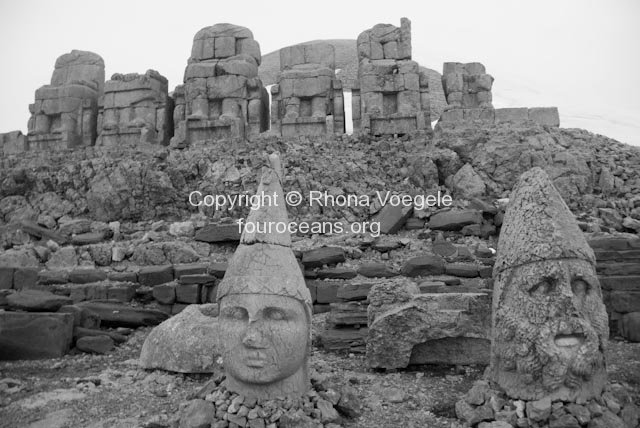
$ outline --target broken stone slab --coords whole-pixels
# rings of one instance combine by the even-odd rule
[[[57,312],[62,313],[69,313],[73,315],[74,319],[74,327],[93,328],[98,328],[100,325],[100,320],[98,316],[94,313],[87,309],[76,305],[65,305],[60,307]]]
[[[173,266],[174,270],[174,275],[176,279],[180,279],[184,275],[190,275],[203,274],[207,273],[208,265],[205,263],[192,263],[190,264],[182,264]]]
[[[94,328],[78,327],[74,327],[74,338],[78,338],[92,336],[106,336],[110,338],[117,343],[123,343],[127,341],[127,336],[116,332],[104,330]]]
[[[167,265],[163,266],[148,266],[141,269],[138,273],[138,281],[141,285],[146,286],[152,287],[156,285],[165,283],[173,281],[174,277],[174,271],[172,265]]]
[[[44,241],[51,240],[55,242],[60,245],[66,244],[67,240],[63,234],[54,231],[40,226],[36,223],[32,221],[26,220],[21,221],[21,229],[25,232]]]
[[[461,230],[464,226],[474,224],[482,224],[482,212],[479,210],[448,210],[446,211],[440,211],[430,217],[428,227],[435,230],[454,231]]]
[[[627,340],[634,342],[640,342],[640,311],[623,314],[618,323],[619,334]]]
[[[373,221],[380,223],[380,233],[387,234],[395,234],[403,227],[407,220],[413,213],[413,207],[406,207],[399,205],[393,205],[389,204],[384,206],[380,212],[374,217]]]
[[[13,276],[13,288],[17,290],[38,288],[37,287],[39,269],[32,267],[19,267],[15,268]]]
[[[468,364],[488,364],[490,341],[491,309],[491,297],[485,293],[458,293],[420,294],[416,286],[398,287],[394,284],[381,283],[374,286],[369,295],[371,304],[369,308],[369,332],[367,338],[367,359],[369,366],[388,369],[407,367],[413,358],[413,363],[426,363],[457,364],[460,360]]]
[[[82,352],[100,354],[105,354],[113,349],[115,346],[113,339],[111,337],[103,335],[97,336],[88,336],[80,337],[76,342],[76,348]]]
[[[12,289],[13,287],[14,267],[8,267],[2,266],[0,269],[0,289]]]
[[[152,295],[155,300],[162,304],[169,305],[175,303],[176,299],[176,283],[170,282],[171,283],[160,284],[153,287]]]
[[[322,269],[317,272],[317,279],[351,279],[357,276],[357,273],[353,269],[340,267],[336,267],[334,268],[326,268]]]
[[[0,312],[0,360],[38,359],[63,357],[67,352],[72,342],[74,320],[72,314],[54,313]]]
[[[330,265],[340,263],[346,261],[344,250],[339,247],[322,247],[303,252],[302,263],[306,268],[322,267],[324,265]]]
[[[139,359],[141,367],[148,369],[159,369],[182,373],[211,373],[220,369],[217,361],[221,353],[216,303],[203,305],[190,305],[177,315],[159,325],[152,330],[143,344]]]
[[[399,275],[399,273],[393,270],[385,264],[372,262],[373,263],[366,263],[360,266],[357,270],[357,274],[370,278],[385,278],[394,277]]]
[[[78,246],[86,245],[97,244],[105,240],[105,233],[101,231],[102,232],[90,232],[74,235],[71,238],[71,244]]]
[[[234,223],[227,223],[223,224],[214,223],[203,226],[204,227],[196,231],[194,240],[211,243],[230,242],[239,242],[241,235],[238,224]]]
[[[367,310],[368,304],[364,302],[347,302],[343,303],[340,302],[336,303],[331,303],[330,306],[331,309],[326,321],[334,326],[363,326],[367,325]]]
[[[337,302],[340,300],[337,296],[337,292],[339,288],[342,284],[342,281],[307,281],[314,284],[316,291],[316,302],[321,304],[325,304]]]
[[[97,314],[101,321],[101,325],[111,327],[129,327],[152,326],[156,325],[167,319],[167,314],[158,310],[141,308],[135,308],[119,302],[111,302],[90,301],[88,302],[81,302],[76,305],[86,308]]]
[[[75,269],[69,272],[69,280],[71,283],[82,284],[98,282],[103,281],[107,279],[107,273],[104,271],[92,268],[78,268],[80,269]]]
[[[327,351],[345,351],[361,353],[365,352],[365,343],[368,333],[368,328],[362,328],[358,329],[354,328],[335,328],[333,329],[328,329],[320,332],[319,337],[320,346]]]
[[[434,255],[425,255],[423,256],[419,256],[408,260],[401,269],[401,273],[406,276],[410,277],[445,274],[445,265],[444,260],[442,257]]]
[[[228,263],[224,262],[215,262],[209,264],[208,269],[209,274],[210,274],[220,279],[223,278],[226,272],[228,265]]]
[[[202,284],[178,284],[176,288],[176,301],[180,303],[193,304],[197,304],[201,302],[201,296]]]
[[[337,298],[348,301],[355,301],[366,300],[369,292],[372,286],[377,282],[373,281],[362,282],[358,281],[344,284],[343,286],[338,288],[337,293]]]
[[[57,295],[47,291],[31,289],[25,289],[7,296],[7,302],[10,308],[14,310],[21,310],[29,312],[57,312],[62,306],[71,304],[73,300],[68,297]]]
[[[473,278],[479,276],[479,269],[478,265],[470,263],[461,263],[447,263],[445,266],[445,273],[449,275],[468,278]]]
[[[38,284],[42,285],[63,284],[69,282],[69,272],[65,270],[43,270],[38,273]]]

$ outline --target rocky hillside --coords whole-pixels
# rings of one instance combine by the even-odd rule
[[[48,228],[56,228],[61,221],[80,216],[102,221],[181,220],[199,212],[188,203],[190,192],[198,190],[204,195],[254,193],[257,185],[257,176],[267,151],[279,150],[286,161],[285,191],[297,190],[306,195],[313,190],[335,195],[348,194],[369,195],[372,206],[308,206],[290,207],[290,216],[299,219],[320,218],[352,221],[367,219],[380,208],[376,200],[376,191],[389,191],[404,194],[451,193],[455,203],[464,204],[470,197],[491,200],[507,197],[518,176],[530,167],[541,166],[549,173],[574,213],[600,218],[602,226],[622,231],[640,231],[640,149],[583,130],[547,128],[531,124],[523,127],[502,124],[482,127],[438,126],[432,139],[376,139],[366,136],[346,136],[330,139],[287,141],[274,137],[264,137],[244,147],[212,146],[173,150],[151,146],[147,148],[107,150],[93,148],[65,153],[28,153],[0,160],[0,224],[5,225],[27,219],[34,220]],[[200,213],[216,218],[245,216],[249,208],[226,210],[203,209]]]
[[[356,40],[348,39],[334,39],[330,40],[317,40],[301,43],[305,44],[328,43],[334,47],[336,58],[336,69],[340,70],[338,76],[346,89],[350,89],[354,81],[357,77],[358,64],[357,59]],[[431,96],[431,121],[437,120],[447,104],[442,86],[441,74],[434,70],[425,67],[421,67],[422,71],[426,72],[429,77],[429,84]],[[259,71],[260,78],[265,85],[268,85],[276,83],[280,65],[279,50],[263,55]]]

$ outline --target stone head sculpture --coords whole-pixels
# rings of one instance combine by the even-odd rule
[[[490,375],[512,398],[531,400],[548,396],[553,400],[582,401],[600,394],[606,382],[606,370],[604,352],[608,338],[608,321],[600,287],[595,271],[595,258],[572,214],[542,168],[534,168],[522,175],[513,191],[500,236],[497,261],[494,268],[493,329]]]
[[[300,396],[309,389],[309,383],[307,362],[310,348],[311,302],[310,294],[290,245],[290,235],[276,224],[289,225],[280,180],[281,174],[278,156],[273,155],[269,158],[271,166],[264,168],[258,194],[265,195],[278,195],[269,202],[249,214],[247,222],[257,226],[256,230],[245,228],[240,243],[218,288],[217,300],[220,306],[220,325],[223,348],[223,362],[227,376],[227,389],[248,397],[263,398],[273,398],[279,396]]]

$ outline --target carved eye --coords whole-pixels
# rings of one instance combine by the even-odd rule
[[[223,316],[228,319],[235,320],[244,320],[248,318],[248,313],[245,308],[239,307],[232,307],[230,308],[226,308],[223,313]]]
[[[271,320],[275,320],[277,321],[287,319],[286,314],[283,310],[276,308],[266,308],[264,312],[266,318]]]
[[[555,278],[544,278],[529,289],[529,294],[534,295],[544,295],[552,293],[555,288]]]
[[[573,279],[571,286],[572,284],[572,290],[574,295],[579,297],[583,297],[589,292],[590,288],[589,284],[587,282],[582,279]]]

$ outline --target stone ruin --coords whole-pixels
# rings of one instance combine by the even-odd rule
[[[326,43],[319,43],[311,45],[297,45],[284,48],[280,50],[280,72],[278,83],[271,87],[272,100],[271,115],[272,129],[276,130],[282,136],[341,134],[345,132],[344,100],[341,81],[335,76],[335,56],[334,47]]]
[[[479,119],[492,121],[494,116],[494,109],[492,103],[492,95],[491,91],[494,78],[486,73],[484,65],[476,62],[464,64],[453,62],[446,62],[444,66],[442,78],[442,82],[445,95],[449,108],[443,115],[454,116],[450,119],[459,120]]]
[[[358,79],[352,90],[352,113],[354,124],[354,131],[359,129],[362,133],[375,135],[390,134],[402,134],[430,129],[430,114],[428,84],[428,76],[419,70],[419,64],[411,59],[411,22],[403,17],[399,28],[389,24],[379,24],[359,35],[357,41],[358,65]]]
[[[261,61],[260,47],[248,28],[225,23],[203,28],[195,35],[192,50],[184,76],[184,85],[180,85],[174,90],[175,107],[173,118],[176,129],[172,145],[178,147],[200,141],[226,138],[241,140],[255,136],[268,129],[268,94],[258,76],[258,67]]]
[[[100,104],[97,128],[99,132],[97,145],[116,147],[122,144],[135,145],[142,142],[164,145],[168,145],[170,137],[173,131],[172,120],[172,101],[168,94],[168,82],[166,78],[154,70],[149,70],[143,75],[135,73],[127,74],[114,74],[104,87],[104,96],[100,100]]]
[[[28,124],[28,140],[30,148],[43,149],[59,149],[94,145],[96,138],[96,127],[98,112],[98,101],[104,90],[104,61],[100,56],[91,52],[75,50],[63,55],[56,60],[55,67],[51,80],[51,84],[40,87],[35,93],[35,102],[28,107],[32,115]]]
[[[277,83],[271,87],[272,100],[258,76],[261,59],[260,46],[249,29],[228,23],[220,23],[200,30],[194,37],[192,49],[184,75],[184,82],[169,95],[167,79],[152,69],[143,74],[115,74],[104,83],[104,61],[94,53],[75,50],[58,58],[50,84],[36,90],[35,103],[30,105],[31,116],[25,145],[22,137],[9,133],[2,137],[2,153],[14,154],[29,150],[66,149],[82,146],[114,147],[144,142],[182,148],[198,142],[228,139],[235,141],[251,140],[271,127],[274,134],[286,137],[344,134],[347,128],[342,83],[336,76],[334,48],[328,42],[289,46],[280,50],[280,70]],[[378,24],[360,34],[357,40],[358,77],[352,87],[352,131],[374,135],[400,135],[431,130],[429,77],[411,57],[411,22],[403,17],[399,28],[389,24]],[[442,77],[443,89],[448,105],[440,118],[440,124],[480,121],[484,123],[519,123],[532,122],[546,126],[559,126],[559,114],[556,107],[493,109],[492,101],[493,78],[480,63],[446,62]]]
[[[447,62],[443,65],[442,83],[448,105],[439,120],[444,123],[455,122],[453,123],[480,121],[486,123],[522,123],[530,121],[545,126],[559,126],[559,113],[557,107],[513,108],[505,108],[495,109],[492,104],[492,89],[494,78],[487,73],[483,64],[476,62],[469,63]]]

